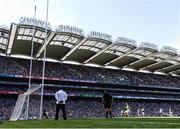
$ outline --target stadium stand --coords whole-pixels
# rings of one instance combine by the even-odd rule
[[[137,101],[139,102],[130,101],[115,101],[115,103],[113,105],[113,116],[117,117],[121,117],[122,116],[121,111],[122,110],[124,109],[126,102],[128,102],[129,105],[131,109],[131,113],[130,111],[131,116],[138,116],[137,112],[138,108],[142,108],[142,106],[145,110],[145,115],[148,116],[160,116],[160,115],[159,111],[161,107],[165,113],[164,116],[168,116],[170,108],[173,112],[173,116],[179,116],[180,114],[179,110],[180,106],[180,104],[177,102],[169,102],[171,103],[165,102],[151,102]],[[68,118],[89,118],[100,117],[104,117],[105,114],[103,114],[103,107],[101,101],[96,100],[84,99],[72,99],[68,101],[66,106],[67,108]],[[0,98],[1,106],[1,113],[3,117],[3,119],[7,119],[8,120],[10,118],[13,107],[15,103],[16,99],[12,98],[2,98],[1,100]],[[48,112],[50,118],[54,118],[55,111],[55,107],[53,106],[55,102],[55,100],[51,98],[50,100],[46,98],[44,101],[44,106],[45,104],[44,110],[45,108]],[[39,111],[35,110],[37,109],[32,107],[35,107],[35,105],[31,105],[30,108],[34,109],[32,111],[31,109],[30,116],[32,118],[36,118],[36,120],[39,116]],[[38,101],[34,103],[34,104],[38,103]]]
[[[118,37],[115,41],[112,40],[112,36],[108,34],[92,31],[86,37],[82,29],[70,26],[59,25],[54,31],[48,23],[47,40],[46,44],[44,41],[45,35],[45,25],[40,23],[37,21],[34,32],[32,29],[33,27],[33,20],[28,18],[22,17],[19,23],[12,23],[10,29],[8,27],[0,26],[0,109],[0,120],[3,119],[8,120],[10,117],[16,102],[18,95],[28,90],[28,83],[30,62],[29,57],[31,54],[31,44],[34,40],[34,47],[32,71],[32,85],[40,85],[42,77],[42,54],[45,48],[47,49],[46,57],[47,57],[45,72],[44,109],[46,109],[50,118],[54,118],[55,109],[54,105],[55,101],[54,96],[55,92],[60,89],[64,89],[68,94],[69,98],[67,102],[67,108],[68,118],[104,117],[103,110],[103,105],[101,101],[102,93],[106,90],[113,95],[114,100],[113,105],[113,115],[116,117],[121,117],[126,103],[128,103],[131,111],[129,116],[138,116],[138,110],[144,108],[145,116],[180,116],[180,57],[178,54],[177,49],[171,47],[165,46],[159,51],[158,46],[148,42],[143,42],[138,46],[135,40],[122,37]],[[39,115],[39,110],[35,106],[40,101],[33,99],[35,100],[31,100],[30,109],[30,119],[37,119]],[[41,93],[38,91],[31,96],[36,96]],[[93,64],[99,67],[94,67],[89,64]],[[163,110],[163,114],[158,111],[161,109]],[[76,61],[76,64],[71,63]]]
[[[169,76],[159,75],[153,74],[141,73],[126,71],[114,70],[99,68],[80,66],[76,65],[64,64],[49,62],[46,65],[46,71],[45,75],[46,77],[59,78],[69,80],[75,80],[100,83],[118,84],[129,85],[145,86],[170,87],[179,87],[180,82],[179,77]],[[19,75],[28,76],[29,66],[29,60],[25,59],[21,59],[4,57],[0,56],[0,60],[1,64],[0,73],[5,74],[14,74]],[[42,61],[34,61],[33,63],[33,67],[32,76],[37,77],[41,77],[42,71]]]

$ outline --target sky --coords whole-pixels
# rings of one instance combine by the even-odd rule
[[[142,42],[150,42],[155,44],[159,46],[159,50],[163,46],[170,46],[176,48],[180,52],[180,0],[49,0],[49,5],[48,20],[54,29],[59,25],[69,25],[78,27],[84,30],[86,36],[90,31],[96,31],[112,35],[114,41],[118,37],[125,37],[136,40],[139,44]],[[0,0],[1,5],[0,10],[0,25],[6,25],[10,27],[11,22],[18,23],[21,16],[29,17],[33,17],[34,11],[34,7],[36,4],[37,8],[36,15],[37,19],[45,20],[46,12],[46,0]]]

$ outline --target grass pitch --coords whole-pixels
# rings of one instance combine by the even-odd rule
[[[71,119],[64,121],[65,120],[60,120],[56,121],[51,119],[52,120],[36,120],[20,121],[16,121],[12,122],[8,121],[3,121],[1,125],[0,123],[0,128],[180,128],[180,118],[115,118],[111,119],[99,118],[92,118],[88,119]]]

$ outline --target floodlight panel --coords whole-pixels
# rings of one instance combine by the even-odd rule
[[[0,37],[0,48],[2,49],[6,49],[7,42],[8,40],[6,38]]]
[[[82,44],[79,48],[79,49],[83,49],[93,51],[97,53],[98,52],[104,49],[108,44],[104,42],[100,41],[95,41],[97,40],[93,41],[95,40],[88,40]]]
[[[21,27],[20,26],[18,33],[17,40],[24,40],[31,41],[34,33],[34,37],[33,41],[41,44],[43,43],[45,36],[45,32],[40,30],[34,30],[29,28]]]
[[[23,36],[17,36],[17,39],[20,40],[21,40]]]
[[[39,38],[37,42],[42,44],[44,40],[40,39]]]
[[[79,38],[71,37],[70,37],[67,42],[70,42],[74,44],[77,43],[78,40],[79,42]]]
[[[58,40],[60,36],[61,35],[56,35],[53,40]]]
[[[23,35],[29,35],[29,34],[31,30],[32,29],[24,29],[24,31]]]
[[[90,50],[96,52],[101,51],[97,48],[93,48],[93,47],[88,50]]]
[[[41,37],[39,38],[45,39],[46,35],[46,32],[42,32]]]
[[[87,41],[82,45],[93,46],[99,41]]]
[[[128,47],[120,46],[115,49],[115,50],[120,51],[125,53],[129,51],[131,49]]]
[[[26,29],[23,28],[19,28],[19,32],[18,33],[19,35],[23,35],[24,34],[24,30]]]
[[[46,33],[43,31],[36,30],[35,37],[43,39],[45,38]]]
[[[33,41],[36,42],[38,42],[38,38],[36,38],[34,37]]]
[[[40,37],[42,33],[42,32],[37,30],[35,34],[35,37]]]
[[[27,36],[22,36],[22,40],[27,40]]]
[[[86,49],[87,50],[91,48],[88,46],[80,46],[79,49]]]
[[[114,50],[106,50],[104,53],[114,54],[118,56],[122,55],[123,53],[119,51],[114,52]]]
[[[139,59],[143,57],[144,56],[140,55],[132,53],[132,54],[127,55],[130,57],[138,58]]]
[[[2,44],[0,44],[0,48],[2,49],[6,49],[6,46]]]
[[[31,41],[32,39],[33,38],[29,36],[28,38],[27,36],[27,40]]]
[[[67,43],[65,43],[64,46],[71,48],[73,48],[74,45]]]
[[[115,45],[110,48],[110,49],[115,50],[118,48],[118,45]]]
[[[52,40],[50,43],[50,45],[56,45],[63,46],[71,48],[73,48],[79,41],[81,39],[73,36],[62,34],[64,35],[58,34],[56,34],[56,35]]]
[[[138,50],[133,53],[138,54],[144,56],[149,56],[147,55],[151,54],[153,53],[151,51],[143,50]]]
[[[62,39],[62,41],[66,41],[71,37],[69,36],[64,36]]]
[[[102,42],[99,42],[93,46],[99,48],[103,48],[107,45],[106,44]]]
[[[7,39],[5,38],[0,37],[0,44],[6,45],[7,43]]]
[[[163,53],[159,53],[154,56],[158,57],[162,59],[165,59],[171,56],[168,54]]]

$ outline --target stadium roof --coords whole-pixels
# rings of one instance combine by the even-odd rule
[[[46,57],[50,59],[54,59],[62,62],[65,61],[71,61],[78,62],[82,64],[95,64],[104,67],[108,67],[113,66],[122,69],[128,68],[138,71],[145,70],[153,73],[158,72],[180,76],[180,55],[178,55],[177,49],[168,46],[164,46],[161,50],[158,50],[158,46],[154,44],[147,42],[142,42],[138,47],[135,40],[130,39],[122,37],[118,37],[114,42],[111,35],[94,31],[90,32],[87,36],[85,36],[83,30],[79,28],[71,26],[60,25],[54,31],[48,22],[47,29],[47,42],[45,42],[46,31],[45,30],[46,26],[45,22],[40,20],[22,17],[18,24],[12,23],[10,29],[5,26],[0,26],[0,52],[9,55],[20,55],[31,56],[31,49],[32,41],[34,42],[34,46],[33,57],[39,59],[37,58],[42,58],[43,52],[46,47]],[[33,25],[35,22],[35,28]]]

